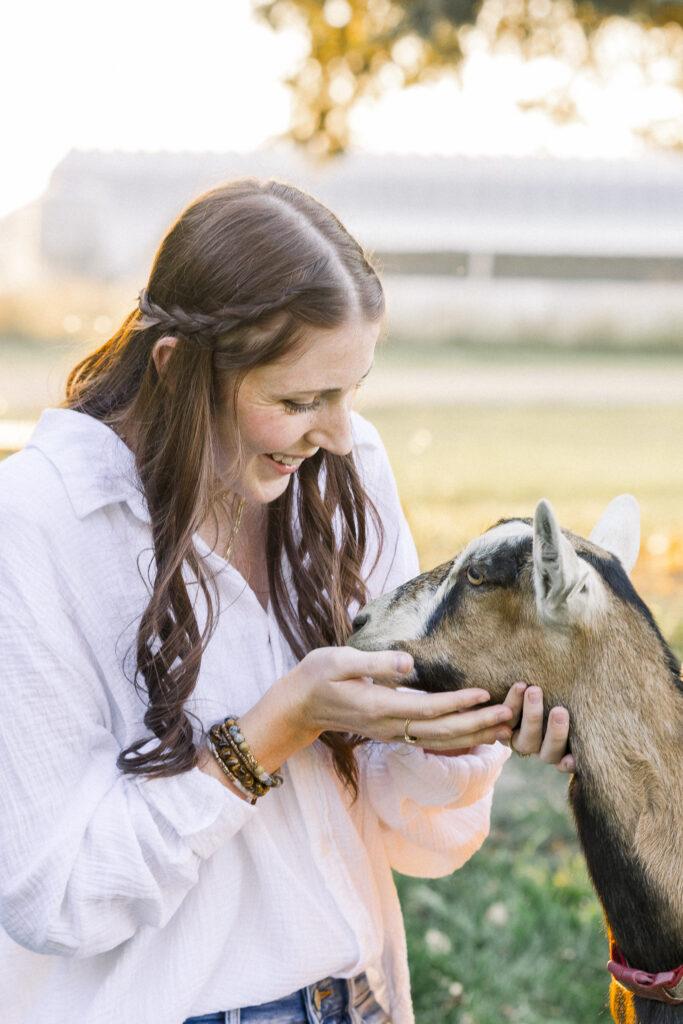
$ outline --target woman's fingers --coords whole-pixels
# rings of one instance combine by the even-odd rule
[[[567,749],[570,723],[567,709],[560,706],[553,707],[549,712],[544,732],[543,694],[541,688],[532,686],[527,688],[524,696],[522,720],[519,728],[513,736],[511,745],[516,752],[523,755],[537,754],[541,760],[557,766],[558,770],[565,772],[575,771],[574,759]]]
[[[511,687],[503,704],[483,708],[477,706],[489,702],[490,696],[486,689],[474,688],[438,693],[426,693],[398,686],[409,679],[414,667],[412,658],[407,652],[394,650],[369,652],[344,647],[318,649],[308,654],[292,673],[300,683],[295,713],[309,730],[349,732],[384,741],[412,741],[425,749],[444,752],[496,741],[508,743],[521,755],[535,754],[564,772],[575,771],[574,759],[568,751],[569,719],[567,710],[560,706],[551,709],[544,729],[543,693],[540,687],[518,682]],[[390,686],[373,686],[372,681],[394,684]]]
[[[558,706],[551,709],[549,713],[547,727],[539,753],[539,757],[548,763],[553,764],[558,764],[567,753],[567,744],[569,732],[569,715],[566,709]]]
[[[490,699],[489,692],[479,688],[433,694],[417,691],[372,685],[368,679],[392,680],[399,685],[413,669],[413,659],[403,651],[364,652],[351,648],[322,648],[308,654],[293,672],[300,684],[296,690],[301,696],[302,714],[307,723],[319,731],[345,731],[387,741],[404,739],[405,721],[423,722],[436,720],[465,711]],[[451,740],[469,736],[471,721],[467,720],[449,731],[450,747],[454,745]],[[493,713],[496,720],[501,713],[506,720],[513,714],[508,708]]]
[[[513,712],[513,716],[509,723],[513,729],[517,727],[521,719],[523,708],[524,695],[527,688],[527,684],[523,682],[517,682],[509,690],[504,702],[504,705],[511,708]]]
[[[492,730],[498,723],[505,722],[512,716],[510,709],[499,706],[481,708],[477,706],[489,701],[489,695],[485,690],[471,689],[433,694],[429,693],[391,690],[375,686],[361,686],[349,681],[336,684],[338,700],[343,701],[360,719],[356,732],[387,741],[405,740],[407,722],[409,726],[408,734],[421,745],[466,746],[479,742],[493,742],[479,737],[484,729]]]
[[[555,764],[555,768],[562,773],[573,773],[576,769],[576,763],[574,757],[570,754],[566,754],[560,761]]]
[[[508,725],[511,715],[510,709],[500,705],[490,706],[429,719],[410,719],[408,734],[420,745],[432,750],[449,750],[455,747],[469,747],[484,743],[492,743],[498,740],[508,743],[512,733]],[[405,739],[401,728],[401,736],[395,737]]]
[[[334,682],[366,682],[370,679],[395,682],[399,686],[412,671],[414,666],[412,657],[404,651],[380,651],[368,652],[346,648],[324,648],[311,652],[300,665],[307,665],[307,671]],[[372,686],[364,690],[344,689],[351,702],[356,695],[360,701],[371,703],[376,714],[421,719],[435,718],[483,703],[490,699],[490,694],[482,688],[471,688],[433,693],[416,690]]]
[[[435,720],[443,721],[446,716],[453,716],[456,712],[459,718],[471,709],[488,701],[490,697],[487,691],[475,688],[438,693],[411,692],[407,690],[390,691],[380,688],[373,688],[372,701],[379,711],[393,717],[420,720],[426,723]],[[505,714],[506,720],[510,714]]]
[[[512,740],[512,748],[521,755],[526,755],[539,752],[543,741],[543,721],[544,717],[543,702],[543,695],[541,689],[536,686],[531,686],[526,689],[523,699],[523,709],[521,723]]]
[[[409,674],[413,668],[413,658],[405,652],[392,650],[367,652],[348,647],[337,648],[319,648],[309,653],[300,664],[300,668],[306,671],[329,679],[346,680],[365,677],[386,680],[397,680]]]

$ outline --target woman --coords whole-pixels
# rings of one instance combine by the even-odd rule
[[[27,449],[0,466],[0,602],[2,789],[1,796],[2,1018],[13,1022],[179,1024],[184,1021],[290,1021],[346,1019],[404,1024],[412,1021],[404,936],[390,868],[430,877],[454,870],[479,846],[487,833],[491,791],[524,706],[514,745],[566,768],[566,713],[556,708],[543,738],[538,688],[513,687],[505,705],[483,708],[485,691],[423,695],[372,684],[397,681],[412,668],[409,656],[395,652],[362,653],[342,646],[359,604],[417,573],[417,561],[384,451],[373,428],[350,412],[354,392],[369,372],[385,309],[381,285],[360,249],[330,212],[294,187],[243,180],[203,196],[185,211],[161,245],[147,287],[117,335],[72,370],[64,408],[45,412]]]

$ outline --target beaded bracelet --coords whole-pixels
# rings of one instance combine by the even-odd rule
[[[232,785],[240,791],[247,799],[252,806],[257,802],[257,796],[252,794],[242,783],[236,775],[226,766],[210,741],[209,740],[208,746],[212,754],[222,771],[230,781]]]
[[[283,780],[276,770],[272,775],[256,761],[240,729],[238,719],[234,717],[228,717],[224,722],[213,726],[209,732],[209,744],[214,756],[227,776],[243,794],[255,799],[264,795],[271,788],[281,785]]]
[[[260,783],[268,788],[276,787],[282,784],[282,776],[278,775],[279,768],[272,774],[268,773],[256,760],[241,731],[238,718],[228,717],[221,726],[222,734],[230,744],[234,752],[242,761],[245,767]]]

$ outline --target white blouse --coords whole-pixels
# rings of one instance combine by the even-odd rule
[[[180,1024],[186,1017],[269,1001],[330,975],[349,977],[365,969],[394,1024],[413,1022],[403,923],[390,869],[430,878],[454,871],[480,846],[488,831],[492,787],[509,752],[501,745],[479,747],[465,757],[445,758],[402,745],[369,744],[360,750],[361,795],[353,804],[335,775],[327,748],[318,742],[287,760],[283,786],[252,807],[198,769],[168,779],[125,776],[115,767],[118,752],[147,733],[142,721],[146,703],[133,686],[135,629],[146,603],[152,562],[149,517],[130,451],[110,428],[74,410],[47,410],[26,449],[0,463],[0,925],[0,1015],[4,1024]],[[243,714],[295,661],[270,608],[265,611],[238,572],[209,552],[207,562],[216,572],[221,612],[188,707],[205,729],[230,713]],[[417,573],[416,555],[384,450],[373,426],[355,416],[355,453],[364,481],[385,522],[385,549],[369,583],[374,596]]]

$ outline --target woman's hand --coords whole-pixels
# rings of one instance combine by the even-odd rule
[[[390,651],[366,652],[347,647],[321,648],[310,653],[293,669],[275,683],[251,710],[241,716],[241,728],[256,759],[269,771],[275,770],[295,752],[312,743],[325,730],[354,734],[385,742],[406,742],[406,734],[419,747],[434,754],[459,754],[476,745],[504,742],[523,755],[533,753],[564,771],[574,771],[573,757],[567,753],[568,715],[565,708],[552,708],[544,736],[542,690],[519,682],[512,687],[503,704],[480,707],[491,699],[489,693],[481,687],[438,693],[394,689],[387,685],[374,685],[373,681],[397,686],[413,669],[413,659],[404,652]],[[200,758],[200,768],[228,784],[207,750]]]
[[[478,707],[491,699],[488,691],[479,688],[433,694],[397,690],[389,686],[374,685],[373,681],[398,684],[413,668],[412,658],[403,652],[391,651],[365,652],[347,647],[317,649],[310,653],[293,669],[273,685],[254,707],[240,718],[242,730],[257,760],[269,771],[273,771],[295,752],[313,742],[324,731],[336,731],[354,734],[386,742],[405,742],[405,728],[419,747],[439,752],[497,741],[510,742],[515,709],[507,705]]]
[[[398,684],[413,668],[412,658],[403,651],[366,652],[348,648],[324,648],[311,652],[288,676],[299,690],[301,721],[315,736],[327,730],[351,733],[386,742],[405,741],[405,726],[409,721],[409,735],[421,746],[436,750],[493,742],[498,739],[510,741],[512,730],[506,725],[514,718],[514,709],[503,705],[480,708],[476,706],[491,700],[489,693],[481,688],[430,694],[418,691],[398,691],[387,686],[375,686],[372,681]]]
[[[522,756],[537,755],[541,760],[554,765],[560,772],[574,772],[576,767],[574,759],[567,749],[569,729],[569,715],[567,709],[561,706],[553,707],[549,712],[546,730],[543,734],[544,717],[542,689],[537,686],[528,686],[523,683],[516,683],[509,691],[504,704],[513,710],[513,718],[511,722],[513,730],[510,744],[513,750]]]

